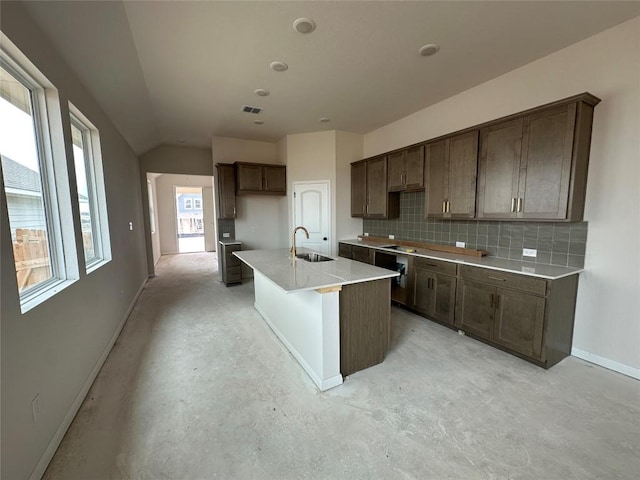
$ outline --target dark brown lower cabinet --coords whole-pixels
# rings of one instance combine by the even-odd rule
[[[578,275],[573,275],[555,280],[548,280],[510,273],[467,266],[460,266],[456,305],[455,324],[457,328],[475,337],[546,368],[551,367],[570,354],[571,350]]]
[[[340,295],[340,370],[342,375],[346,376],[382,362],[389,347],[390,335],[390,278],[367,282],[343,285]]]
[[[453,325],[454,319],[456,288],[456,265],[451,263],[417,257],[410,257],[408,288],[409,292],[407,306],[412,309],[434,320],[448,324]]]

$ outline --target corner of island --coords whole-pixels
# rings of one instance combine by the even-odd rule
[[[237,257],[254,271],[255,308],[281,341],[292,354],[322,392],[343,383],[343,378],[351,374],[382,362],[389,346],[390,330],[391,278],[399,276],[397,272],[339,257],[320,262],[310,262],[300,258],[292,258],[288,249],[271,250],[247,250],[233,252]]]

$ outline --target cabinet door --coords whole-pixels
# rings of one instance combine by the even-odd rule
[[[477,218],[499,218],[504,219],[516,217],[515,207],[518,189],[523,123],[522,117],[513,120],[488,127],[481,131],[481,151],[478,168]]]
[[[545,306],[545,299],[534,295],[498,288],[496,301],[495,328],[493,337],[494,341],[512,350],[533,358],[540,359],[542,351],[542,341]]]
[[[261,165],[254,165],[236,164],[237,168],[236,174],[237,176],[237,190],[239,194],[244,191],[251,192],[258,192],[263,190],[263,173]]]
[[[366,193],[367,171],[367,162],[360,162],[351,165],[351,217],[364,217],[366,209]]]
[[[448,178],[447,213],[450,218],[474,218],[476,203],[476,177],[478,161],[478,130],[450,138],[448,151],[449,157],[448,161],[449,169]]]
[[[447,193],[449,176],[448,151],[449,143],[447,139],[431,143],[426,145],[425,171],[425,218],[443,218],[445,215],[445,204]]]
[[[429,316],[432,316],[435,310],[435,305],[436,301],[435,296],[435,289],[432,288],[432,282],[435,282],[435,274],[424,269],[414,267],[412,275],[412,285],[409,302],[409,306],[419,312]]]
[[[387,190],[390,192],[405,190],[405,151],[402,151],[387,155],[388,174],[387,179],[388,186]]]
[[[450,324],[454,324],[454,310],[457,278],[445,275],[434,274],[434,278],[431,283],[434,294],[434,300],[433,309],[431,315],[436,320]]]
[[[269,192],[286,194],[286,167],[282,166],[263,166],[264,182],[264,191]]]
[[[576,111],[576,104],[572,103],[561,107],[548,110],[527,116],[524,121],[523,149],[520,170],[518,217],[523,218],[548,219],[566,219],[567,213]]]
[[[343,243],[339,243],[339,251],[338,256],[350,259],[352,258],[352,246],[348,244]]]
[[[386,157],[378,158],[367,161],[367,190],[366,188],[367,203],[366,216],[373,218],[387,218],[387,207],[388,195],[386,182],[387,180],[387,164]]]
[[[455,325],[460,329],[485,339],[491,340],[493,336],[494,313],[493,302],[497,288],[464,279],[460,279],[458,283],[456,307]]]
[[[406,190],[419,190],[424,188],[424,145],[414,147],[410,148],[405,151],[405,167],[404,182]]]
[[[235,190],[236,186],[235,173],[235,167],[231,164],[218,164],[216,167],[218,177],[217,182],[218,187],[219,217],[221,219],[232,219],[236,218],[236,201]]]

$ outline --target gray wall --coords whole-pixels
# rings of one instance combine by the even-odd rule
[[[148,205],[147,178],[147,173],[199,175],[213,176],[214,171],[211,150],[206,148],[165,145],[161,145],[140,156],[139,165],[142,204],[146,206],[143,210],[145,237],[147,257],[147,268],[150,276],[154,276],[155,268],[153,241],[151,234]],[[157,223],[157,234],[159,239],[159,227]],[[158,203],[157,190],[156,192],[156,203]]]
[[[51,43],[25,13],[22,4],[3,1],[0,28],[57,88],[63,106],[70,100],[100,131],[112,254],[112,261],[88,275],[81,271],[77,281],[51,298],[25,314],[21,313],[12,253],[6,198],[1,194],[0,222],[1,350],[1,434],[2,452],[1,477],[8,479],[25,479],[42,473],[109,350],[147,276],[137,157],[89,93],[51,47]],[[40,395],[41,413],[36,424],[32,419],[31,401],[36,395]],[[78,257],[83,256],[81,244],[77,244]],[[74,218],[75,228],[79,230],[79,220]],[[67,165],[73,165],[73,158],[67,158]],[[133,222],[134,230],[129,232],[129,222]],[[66,183],[76,184],[71,177]]]

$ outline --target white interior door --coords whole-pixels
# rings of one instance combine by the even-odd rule
[[[326,255],[330,255],[330,229],[331,225],[329,195],[329,181],[323,181],[315,183],[293,183],[294,197],[294,227],[303,226],[309,231],[309,239],[306,238],[304,232],[298,231],[295,244]]]
[[[215,230],[215,214],[213,188],[211,187],[203,187],[202,190],[203,212],[203,225],[204,229],[205,251],[211,252],[216,250],[217,244]]]

